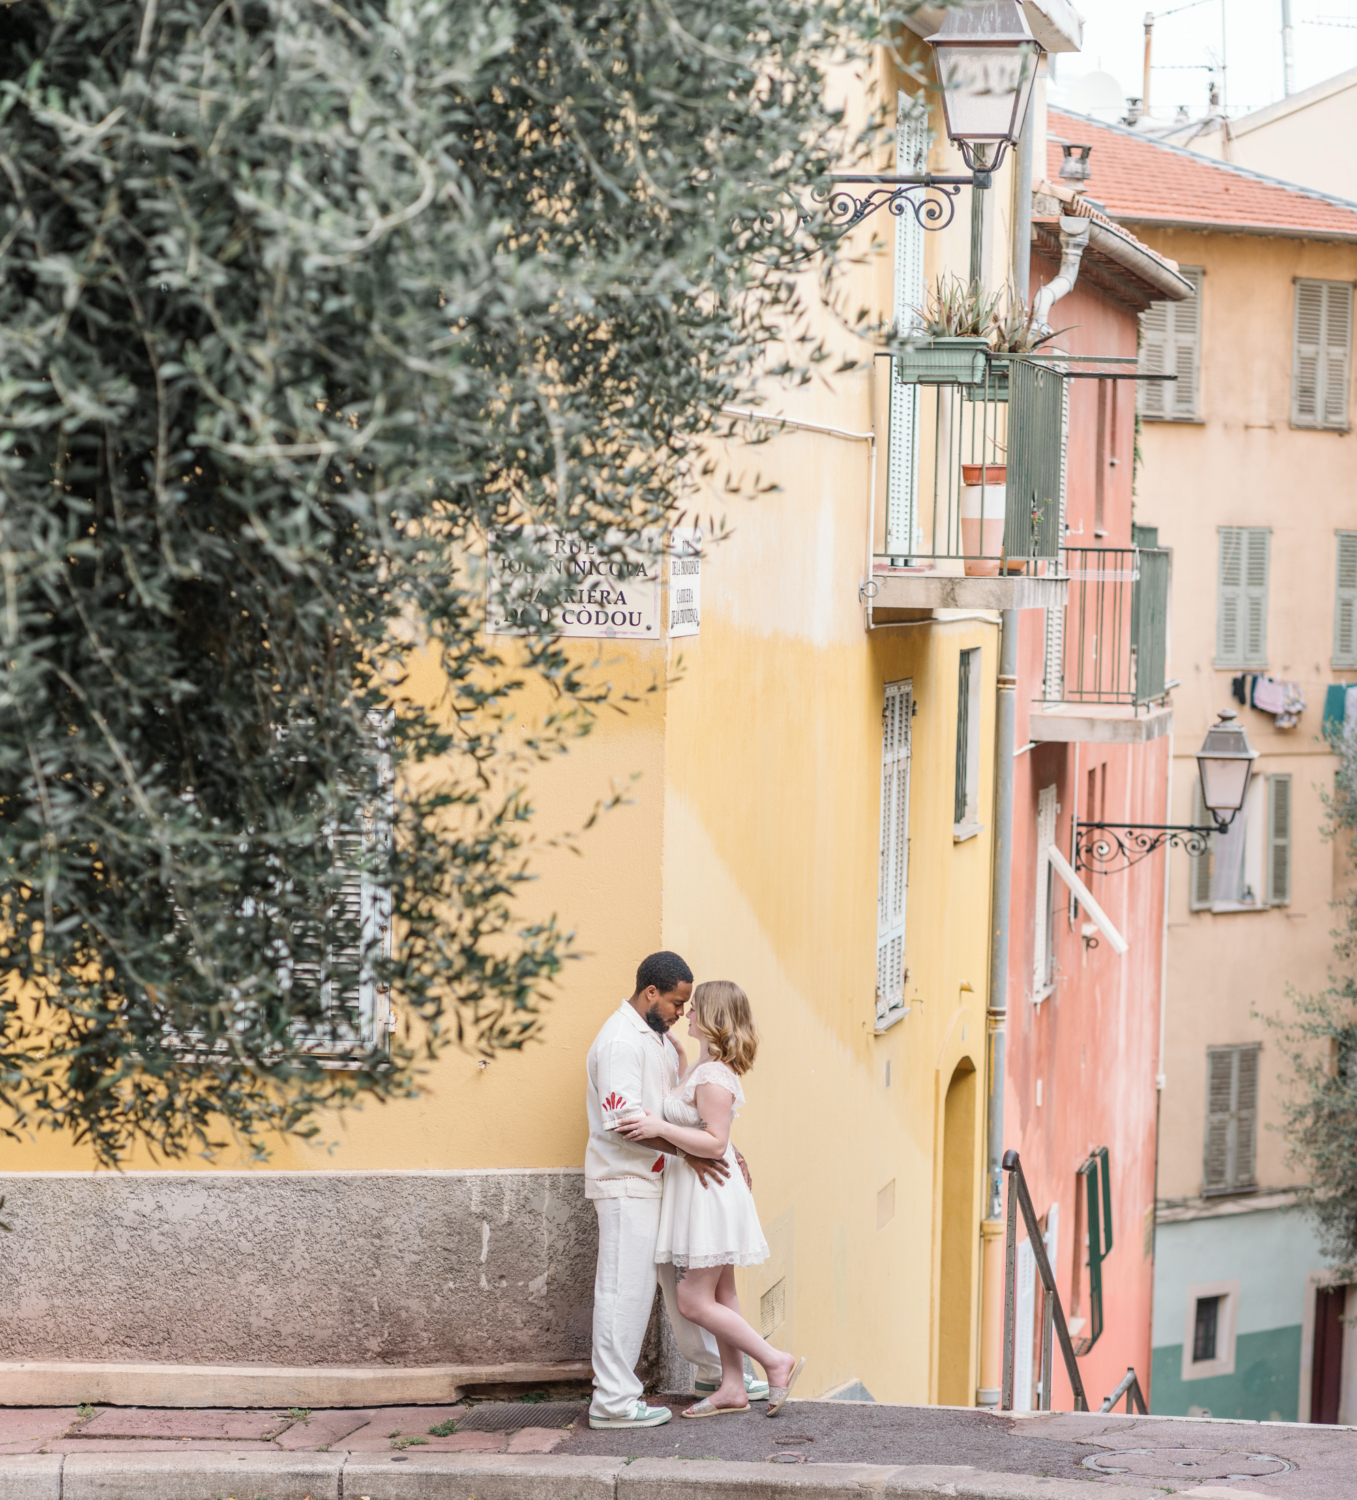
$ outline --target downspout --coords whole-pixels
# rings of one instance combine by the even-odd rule
[[[978,1407],[998,1407],[1001,1395],[1004,1266],[1003,1172],[1009,908],[1011,888],[1013,804],[1019,611],[1010,608],[1001,612],[1000,656],[996,702],[994,834],[991,897],[991,950],[987,1020],[987,1125],[984,1217],[981,1226],[981,1299]],[[1030,107],[1019,140],[1015,176],[1010,265],[1014,291],[1024,304],[1029,298],[1032,189],[1035,121]]]
[[[1051,330],[1049,319],[1053,306],[1072,290],[1076,282],[1083,252],[1087,245],[1092,220],[1063,213],[1058,221],[1062,253],[1059,271],[1054,279],[1039,289],[1033,302],[1033,323],[1042,333],[1049,334]]]
[[[1000,659],[997,686],[995,760],[996,764],[991,917],[991,953],[987,1018],[988,1050],[988,1109],[986,1155],[985,1218],[981,1226],[982,1316],[981,1381],[976,1405],[998,1407],[1001,1391],[1004,1272],[1003,1170],[1009,917],[1010,913],[1019,611],[1007,608],[1001,612]]]

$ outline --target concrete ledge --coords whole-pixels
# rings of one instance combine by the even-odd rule
[[[981,577],[954,576],[930,573],[876,572],[871,577],[878,590],[872,600],[873,612],[894,609],[940,609],[992,610],[1060,607],[1066,604],[1069,584],[1064,578],[1029,577],[1024,575]]]
[[[705,1500],[728,1497],[732,1500],[831,1500],[835,1497],[881,1492],[889,1476],[895,1472],[893,1466],[821,1464],[782,1465],[673,1458],[642,1458],[624,1468],[617,1482],[617,1500],[691,1500],[699,1494]]]
[[[61,1500],[228,1500],[340,1500],[345,1454],[290,1454],[218,1452],[66,1455],[61,1477]],[[0,1458],[0,1473],[9,1460]]]
[[[614,1500],[618,1476],[627,1468],[626,1458],[587,1457],[544,1458],[512,1455],[467,1455],[438,1453],[388,1456],[351,1456],[344,1470],[344,1490],[347,1500],[469,1500],[544,1500]]]
[[[0,1500],[308,1500],[501,1500],[832,1500],[923,1500],[947,1494],[961,1500],[1088,1500],[1091,1485],[1086,1481],[988,1472],[964,1466],[921,1466],[745,1463],[667,1458],[549,1457],[444,1453],[375,1455],[200,1452],[37,1456],[0,1455]],[[1162,1500],[1163,1488],[1112,1481],[1117,1500]]]
[[[61,1500],[62,1459],[60,1455],[29,1454],[0,1456],[0,1500]]]
[[[391,1405],[450,1405],[470,1386],[532,1384],[590,1380],[593,1368],[585,1361],[484,1365],[330,1367],[295,1367],[260,1365],[184,1365],[113,1362],[0,1362],[0,1406],[72,1406],[87,1402],[100,1405],[168,1407],[305,1407],[313,1409]]]
[[[1137,712],[1128,705],[1072,704],[1034,704],[1030,712],[1029,736],[1035,742],[1142,744],[1170,733],[1173,725],[1173,709],[1165,704]]]

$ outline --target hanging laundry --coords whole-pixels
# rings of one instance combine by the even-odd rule
[[[1253,677],[1247,673],[1232,678],[1232,695],[1235,700],[1245,706],[1249,705]]]
[[[1277,728],[1293,728],[1306,706],[1306,698],[1298,683],[1288,680],[1280,680],[1261,675],[1246,679],[1248,684],[1246,701],[1257,710],[1274,715]]]
[[[1331,684],[1326,689],[1322,723],[1323,731],[1326,735],[1342,731],[1347,715],[1346,701],[1349,688],[1344,684]]]

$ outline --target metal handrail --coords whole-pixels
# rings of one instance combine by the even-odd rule
[[[1013,1410],[1017,1228],[1017,1213],[1020,1206],[1045,1296],[1040,1410],[1050,1410],[1053,1332],[1058,1337],[1074,1400],[1074,1410],[1087,1412],[1089,1408],[1073,1346],[1038,1222],[1017,1151],[1008,1149],[1002,1159],[1003,1170],[1009,1174],[1005,1272],[1004,1345],[1001,1410]]]
[[[1108,1413],[1113,1410],[1117,1401],[1124,1394],[1126,1398],[1126,1410],[1128,1414],[1148,1415],[1147,1407],[1134,1367],[1128,1367],[1126,1374],[1111,1394],[1105,1397],[1099,1409],[1101,1413]]]

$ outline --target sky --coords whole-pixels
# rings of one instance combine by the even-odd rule
[[[1165,0],[1157,10],[1153,33],[1151,107],[1155,120],[1171,121],[1182,104],[1194,119],[1206,113],[1211,80],[1223,78],[1224,109],[1232,118],[1266,106],[1284,97],[1281,30],[1282,0]],[[1119,116],[1112,110],[1090,107],[1097,96],[1086,76],[1101,70],[1116,79],[1121,96],[1139,96],[1142,90],[1145,13],[1157,0],[1073,0],[1085,18],[1083,53],[1058,57],[1051,100],[1109,120]],[[1291,0],[1296,92],[1357,65],[1357,0]]]

